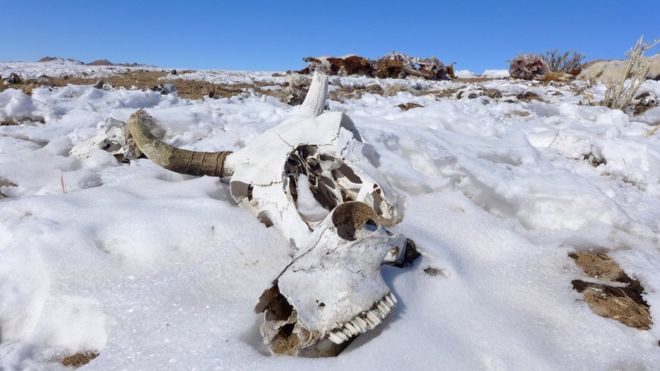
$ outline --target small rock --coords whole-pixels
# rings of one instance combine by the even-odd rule
[[[411,110],[409,109],[424,107],[421,105],[413,102],[409,102],[404,104],[404,103],[397,105],[397,107],[404,111]]]
[[[99,79],[93,86],[94,88],[99,89],[103,89],[104,85],[105,85],[105,81],[103,79]]]
[[[171,83],[161,84],[162,89],[161,93],[164,94],[173,94],[177,92],[177,89],[175,84]]]

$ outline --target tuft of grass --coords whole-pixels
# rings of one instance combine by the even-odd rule
[[[549,68],[553,72],[563,72],[576,76],[581,70],[582,62],[585,56],[579,53],[566,51],[567,52],[561,53],[557,49],[553,50],[549,50],[542,56]]]
[[[643,84],[650,69],[650,63],[644,56],[645,52],[653,48],[660,43],[660,39],[649,43],[645,43],[643,37],[640,37],[633,48],[625,54],[628,58],[624,72],[618,80],[612,81],[607,83],[607,88],[604,99],[600,105],[615,109],[625,110],[631,106],[633,100],[642,84]]]
[[[68,192],[66,184],[64,178],[63,172],[61,172],[60,179],[60,183],[61,189],[63,194],[68,194]]]

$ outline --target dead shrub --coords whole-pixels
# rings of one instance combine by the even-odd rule
[[[582,61],[586,56],[576,52],[567,52],[561,53],[556,49],[551,51],[547,51],[543,56],[543,58],[552,72],[563,72],[575,76],[579,74],[582,68]]]
[[[511,78],[530,80],[540,78],[548,72],[549,68],[542,56],[534,54],[522,54],[513,59],[510,63],[509,72]]]
[[[650,62],[644,57],[644,53],[657,45],[660,41],[660,39],[650,43],[645,43],[643,37],[640,37],[633,48],[625,54],[629,57],[628,58],[624,72],[618,79],[607,83],[607,88],[604,99],[600,104],[610,108],[624,110],[628,109],[642,84],[643,84],[650,69]]]

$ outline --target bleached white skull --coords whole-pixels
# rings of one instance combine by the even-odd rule
[[[230,177],[230,189],[233,197],[238,204],[248,209],[266,225],[274,225],[297,247],[304,245],[316,225],[336,206],[345,201],[363,201],[376,211],[381,223],[388,225],[396,224],[402,217],[398,196],[363,153],[365,148],[361,137],[350,118],[342,112],[323,112],[326,100],[328,79],[326,75],[316,73],[313,77],[309,92],[297,113],[280,124],[261,134],[237,152],[196,152],[175,148],[164,143],[151,133],[156,123],[143,109],[131,115],[128,125],[129,131],[136,144],[145,155],[156,163],[168,169],[185,174]]]
[[[409,241],[405,237],[388,232],[378,222],[378,215],[366,204],[354,201],[341,204],[333,210],[315,230],[307,247],[301,251],[275,280],[270,288],[263,293],[255,310],[265,314],[261,330],[264,341],[272,353],[302,356],[334,356],[343,350],[354,338],[378,325],[389,313],[397,301],[380,274],[381,264],[402,265],[416,252],[406,248]]]
[[[129,133],[140,151],[156,163],[168,169],[186,174],[230,177],[230,191],[236,203],[252,211],[265,225],[275,225],[298,249],[298,255],[262,296],[256,309],[266,314],[262,328],[264,341],[273,353],[307,356],[334,356],[343,350],[353,338],[379,324],[392,308],[396,300],[380,275],[381,264],[403,265],[419,255],[410,241],[387,231],[383,227],[398,223],[402,217],[398,196],[363,153],[364,143],[350,118],[341,112],[323,112],[327,93],[327,75],[315,74],[307,96],[295,115],[257,137],[238,152],[198,152],[179,149],[166,144],[154,136],[155,121],[143,109],[132,115],[128,123]]]

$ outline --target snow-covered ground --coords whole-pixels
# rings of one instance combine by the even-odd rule
[[[465,89],[494,88],[513,95],[532,90],[547,102],[507,102],[486,97],[439,98],[403,92],[393,96],[366,94],[358,99],[330,103],[330,109],[345,111],[379,155],[379,169],[406,198],[404,221],[394,229],[412,239],[429,254],[409,269],[384,268],[384,276],[400,303],[380,327],[358,338],[336,359],[306,359],[268,356],[258,331],[259,317],[252,311],[260,294],[289,261],[290,247],[278,232],[232,204],[227,185],[209,177],[198,178],[171,173],[145,159],[122,165],[100,148],[80,158],[72,148],[98,134],[110,119],[125,121],[136,109],[144,107],[167,128],[167,142],[190,149],[203,150],[239,149],[260,133],[290,116],[294,109],[270,97],[188,100],[153,92],[120,89],[102,90],[87,86],[35,89],[31,97],[12,89],[0,93],[0,119],[43,117],[45,122],[0,127],[0,179],[16,184],[0,186],[7,198],[0,200],[0,369],[57,369],[63,366],[48,361],[65,354],[94,349],[101,354],[84,368],[92,370],[255,370],[304,370],[313,369],[362,370],[559,370],[656,369],[660,363],[660,325],[644,332],[592,313],[570,282],[586,276],[567,256],[569,252],[603,247],[632,276],[643,284],[654,321],[660,320],[660,134],[645,136],[660,119],[660,107],[636,117],[602,107],[577,105],[581,99],[570,87],[532,86],[523,82],[494,80]],[[258,81],[267,74],[227,74],[226,80]],[[31,71],[31,64],[2,64],[0,70]],[[397,105],[411,101],[424,107],[403,111]],[[602,85],[587,90],[594,100],[603,95]],[[660,82],[649,82],[643,87],[660,95]],[[423,272],[429,265],[444,272],[434,277]],[[603,160],[596,168],[583,158],[591,156]],[[444,82],[437,86],[456,87],[456,83]]]
[[[4,62],[0,63],[0,77],[5,77],[13,72],[25,79],[36,79],[42,76],[56,77],[71,76],[82,76],[90,78],[103,77],[135,70],[148,70],[159,71],[163,69],[147,66],[126,67],[128,66],[89,66],[77,61],[60,59],[57,59],[49,62],[36,62],[32,63],[26,62]]]

